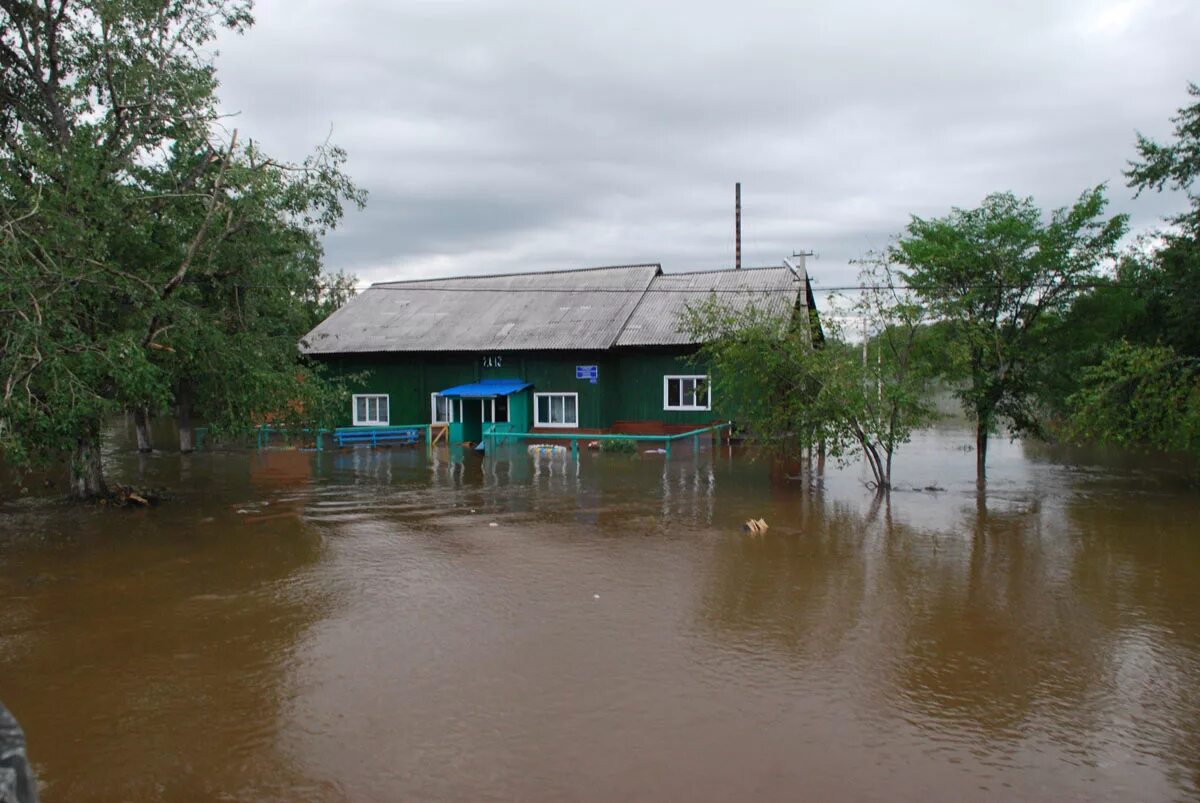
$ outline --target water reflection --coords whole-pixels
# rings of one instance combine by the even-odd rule
[[[213,800],[228,792],[232,778],[243,797],[265,800],[331,799],[328,786],[307,781],[303,767],[277,750],[279,717],[289,692],[287,678],[293,650],[306,628],[325,614],[326,594],[306,581],[307,571],[322,559],[321,538],[294,518],[246,525],[229,508],[230,496],[197,510],[167,507],[153,512],[83,510],[41,501],[4,515],[4,531],[27,535],[5,543],[0,568],[5,604],[0,611],[0,691],[22,719],[35,747],[33,758],[47,800]]]
[[[953,445],[961,432],[923,433],[897,470],[909,484],[887,498],[868,495],[857,467],[799,477],[742,454],[533,456],[516,449],[486,457],[458,450],[234,451],[142,457],[116,449],[115,470],[144,483],[181,488],[180,497],[155,511],[104,511],[62,506],[37,495],[0,505],[0,694],[25,722],[48,799],[677,799],[948,799],[1172,799],[1200,796],[1200,547],[1197,497],[1130,466],[1061,465],[1018,444],[1000,444],[986,495],[974,491],[972,456]],[[751,516],[771,522],[766,536],[747,536],[739,526]]]
[[[1194,574],[1200,563],[1200,548],[1190,523],[1195,504],[1158,498],[1143,507],[1125,500],[1098,503],[1086,485],[1061,485],[948,503],[944,527],[910,526],[904,519],[913,497],[849,506],[817,493],[796,502],[797,532],[781,538],[747,538],[718,544],[700,610],[701,620],[722,647],[761,658],[764,648],[773,651],[804,693],[828,693],[837,705],[810,717],[827,717],[826,726],[850,714],[870,722],[875,731],[924,740],[923,754],[973,768],[973,778],[1040,798],[1048,787],[1092,798],[1171,799],[1200,792],[1200,697],[1200,632]]]

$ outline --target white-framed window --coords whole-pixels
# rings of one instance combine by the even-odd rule
[[[666,375],[664,379],[664,410],[711,410],[711,386],[708,377],[703,375]]]
[[[534,393],[535,426],[548,427],[578,428],[578,393]]]
[[[455,406],[452,398],[445,397],[436,392],[431,394],[431,422],[435,424],[447,424],[455,421],[454,410]]]
[[[352,401],[353,417],[353,425],[358,426],[387,426],[389,422],[389,396],[382,394],[355,394]]]
[[[499,396],[482,400],[483,408],[483,421],[486,423],[509,423],[509,401],[507,396]]]

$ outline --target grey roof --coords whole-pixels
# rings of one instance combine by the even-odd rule
[[[723,303],[741,309],[754,304],[787,320],[796,304],[804,302],[804,285],[785,267],[664,274],[656,263],[564,271],[463,277],[374,284],[313,329],[300,343],[301,352],[312,354],[370,352],[552,350],[603,350],[616,346],[676,345],[693,342],[681,329],[680,315],[689,303],[702,301],[714,292]]]
[[[660,267],[651,264],[566,271],[466,277],[374,284],[313,329],[301,342],[301,351],[312,354],[357,352],[606,349],[613,345],[621,329]]]
[[[787,267],[773,267],[669,274],[661,274],[655,277],[617,339],[617,346],[683,345],[696,342],[682,328],[682,318],[688,306],[700,303],[714,295],[720,305],[735,312],[756,308],[782,321],[788,321],[797,303],[805,304],[804,284]]]

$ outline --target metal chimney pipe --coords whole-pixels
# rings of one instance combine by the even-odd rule
[[[741,182],[735,183],[735,269],[741,269]]]

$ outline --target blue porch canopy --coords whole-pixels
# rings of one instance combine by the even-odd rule
[[[531,386],[531,384],[521,380],[507,379],[486,379],[479,382],[455,386],[438,392],[440,396],[451,398],[494,398],[500,396],[507,396]]]

